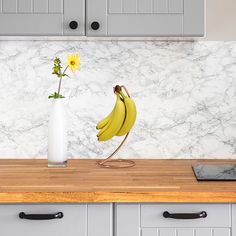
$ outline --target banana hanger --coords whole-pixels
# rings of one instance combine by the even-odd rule
[[[135,162],[131,160],[121,159],[113,159],[113,158],[117,152],[121,149],[128,137],[130,132],[128,132],[125,136],[121,143],[119,145],[106,159],[101,161],[97,161],[97,163],[100,167],[105,168],[115,169],[122,168],[127,168],[135,166]],[[120,86],[119,87],[118,85],[114,87],[114,93],[118,93],[123,88],[125,91],[128,97],[131,97],[128,91],[124,85]]]

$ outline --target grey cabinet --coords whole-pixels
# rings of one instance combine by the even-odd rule
[[[112,236],[113,226],[112,204],[106,204],[46,204],[20,205],[16,204],[6,205],[0,205],[0,234],[4,236],[15,236],[13,235],[22,236],[63,236],[67,235],[72,236]],[[19,213],[24,212],[26,216],[38,214],[54,214],[60,212],[64,213],[62,218],[47,220],[35,220],[23,219],[19,217]]]
[[[149,204],[115,204],[115,218],[116,226],[115,228],[116,236],[121,236],[125,235],[134,236],[207,236],[231,236],[232,230],[235,231],[235,223],[231,223],[231,204]],[[163,217],[163,211],[167,211],[170,213],[192,213],[198,213],[203,211],[207,212],[207,218],[187,219],[176,219]],[[236,218],[236,213],[235,211],[232,216]],[[234,218],[232,222],[236,222]],[[236,210],[234,205],[234,211]]]
[[[0,204],[0,223],[1,235],[7,236],[11,236],[15,235],[20,236],[63,236],[67,235],[72,236],[166,236],[236,236],[236,204],[160,204],[142,203],[117,203],[65,204],[59,204]],[[163,217],[163,211],[168,211],[171,213],[194,213],[203,211],[207,212],[207,218],[191,219],[175,219]],[[34,214],[48,215],[52,215],[62,211],[64,217],[48,220],[36,220],[24,219],[18,215],[23,212],[28,217],[36,216]]]
[[[69,35],[85,35],[85,0],[0,0],[0,35]]]
[[[236,235],[236,204],[232,204],[232,236]]]
[[[0,35],[9,36],[13,35],[28,36],[61,36],[65,35],[74,36],[172,36],[204,36],[204,0],[0,0]]]
[[[140,222],[140,205],[138,204],[115,204],[115,210],[114,214],[115,222],[115,236],[122,236],[126,235],[131,236],[139,236]]]
[[[87,34],[90,36],[204,36],[204,0],[98,0],[87,0],[87,15],[86,13],[87,21]],[[99,28],[97,27],[93,30],[92,23],[99,23]]]

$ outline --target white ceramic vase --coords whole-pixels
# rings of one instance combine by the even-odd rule
[[[67,126],[66,113],[64,105],[64,99],[53,99],[50,117],[49,122],[49,126],[48,147],[48,166],[51,167],[66,167],[67,161],[67,148],[68,144],[67,135]]]

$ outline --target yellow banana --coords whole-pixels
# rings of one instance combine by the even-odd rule
[[[113,110],[110,114],[99,122],[98,123],[96,127],[96,129],[101,129],[105,127],[109,122],[110,118],[111,119],[113,112]]]
[[[97,135],[98,138],[109,126],[112,120],[113,112],[114,111],[112,111],[109,116],[110,116],[108,121],[105,125],[105,126],[102,127],[104,128],[101,128]]]
[[[98,139],[100,141],[106,141],[110,139],[117,134],[117,133],[121,128],[125,118],[125,107],[124,103],[121,99],[120,95],[118,93],[116,94],[117,98],[116,103],[114,108],[113,113],[110,124],[109,125],[99,136]]]
[[[126,114],[124,122],[121,128],[116,135],[118,136],[122,136],[128,133],[132,128],[135,122],[136,118],[137,111],[136,110],[136,106],[132,98],[129,97],[123,94],[122,90],[120,93],[122,96],[123,97],[126,111]]]

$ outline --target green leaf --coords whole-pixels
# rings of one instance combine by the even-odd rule
[[[59,58],[57,56],[54,60],[54,65],[52,74],[54,74],[58,76],[58,78],[61,74],[61,70],[62,66],[61,68],[61,62]]]
[[[57,57],[54,59],[54,64],[56,64],[60,65],[61,63],[60,59]]]
[[[52,93],[54,94],[49,95],[48,99],[49,97],[49,99],[53,98],[54,99],[65,98],[63,95],[59,94],[56,92]]]

